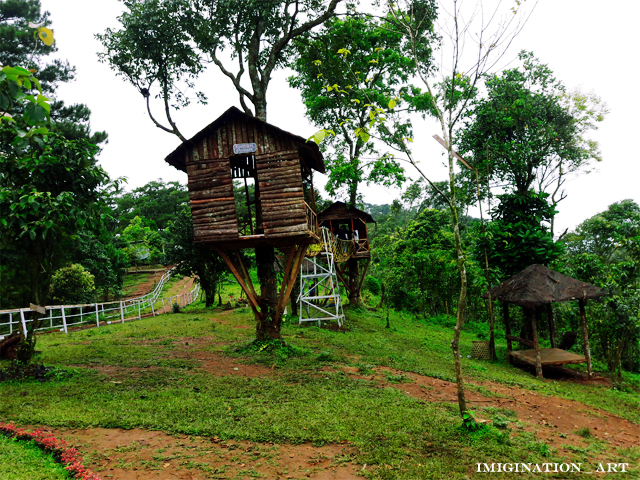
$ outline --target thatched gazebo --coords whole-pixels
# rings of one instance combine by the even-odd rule
[[[591,357],[586,320],[585,307],[587,300],[600,298],[607,295],[606,291],[598,287],[552,270],[542,265],[534,264],[499,285],[491,290],[491,298],[502,302],[503,306],[508,355],[535,366],[537,376],[542,378],[542,366],[548,366],[581,363],[587,363],[588,377],[592,377]],[[555,347],[555,331],[551,303],[577,301],[579,302],[581,326],[585,357]],[[527,319],[531,326],[533,342],[511,335],[509,317],[509,304],[519,305],[525,310]],[[537,322],[543,306],[546,306],[550,332],[551,348],[539,349]],[[532,350],[512,351],[512,340],[532,348]],[[489,297],[487,291],[482,298]]]

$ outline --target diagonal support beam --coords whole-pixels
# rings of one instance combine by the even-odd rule
[[[366,275],[371,259],[369,258],[368,257],[360,279],[358,286],[358,292],[361,292],[361,288]]]
[[[285,287],[285,279],[287,279],[286,284],[286,289],[283,296],[283,288],[281,288],[280,296],[276,310],[276,319],[290,298],[294,283],[297,278],[297,274],[295,274],[300,268],[305,256],[308,246],[306,245],[300,245],[297,250],[293,247],[289,255],[287,262],[288,272],[286,268],[282,287]]]
[[[216,248],[216,251],[221,257],[224,261],[236,280],[239,284],[245,293],[252,309],[257,318],[261,315],[258,310],[258,300],[255,292],[248,288],[248,287],[244,280],[242,275],[236,266],[233,262],[225,252],[221,250]]]

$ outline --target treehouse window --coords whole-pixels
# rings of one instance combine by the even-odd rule
[[[262,214],[260,206],[256,164],[254,155],[230,157],[231,176],[233,180],[234,196],[239,236],[245,236],[263,234],[262,219]]]

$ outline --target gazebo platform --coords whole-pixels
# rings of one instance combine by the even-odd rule
[[[586,357],[579,355],[557,348],[540,348],[541,366],[554,366],[572,364],[586,363],[587,361]],[[534,366],[536,365],[536,351],[532,349],[530,350],[509,351],[509,355],[519,360]]]

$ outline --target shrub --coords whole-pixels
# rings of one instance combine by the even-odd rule
[[[376,278],[372,276],[366,276],[364,284],[366,289],[375,295],[379,295],[381,291],[381,282]]]
[[[80,264],[73,264],[67,267],[64,267],[58,270],[53,274],[51,282],[51,295],[54,300],[63,304],[79,304],[92,302],[94,298],[95,290],[94,276]]]
[[[180,313],[181,309],[180,305],[177,303],[173,303],[172,307],[171,309],[172,313]]]

